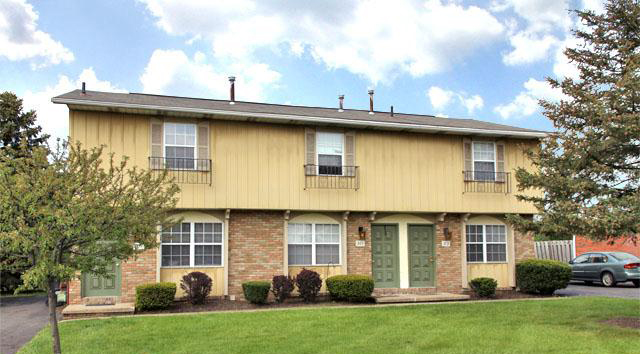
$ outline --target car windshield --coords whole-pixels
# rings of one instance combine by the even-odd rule
[[[609,255],[620,261],[631,260],[640,260],[640,258],[637,257],[631,254],[622,252],[612,252],[614,253],[610,253]]]

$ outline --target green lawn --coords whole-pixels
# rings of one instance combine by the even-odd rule
[[[427,352],[456,353],[636,353],[640,345],[640,330],[619,328],[599,322],[617,316],[640,316],[640,301],[591,297],[540,301],[465,303],[387,307],[306,309],[171,316],[104,319],[65,322],[61,323],[62,350],[67,353],[331,353],[423,353]],[[19,353],[42,353],[50,351],[49,329],[45,328]]]

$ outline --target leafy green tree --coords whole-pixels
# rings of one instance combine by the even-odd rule
[[[4,92],[0,94],[0,147],[9,147],[14,149],[14,151],[25,151],[18,149],[24,139],[29,148],[45,144],[50,135],[45,134],[41,134],[41,127],[36,124],[37,115],[35,111],[23,112],[23,101],[11,92]]]
[[[556,103],[541,100],[545,116],[552,121],[557,131],[543,140],[540,150],[529,153],[537,169],[534,173],[520,168],[516,172],[520,190],[535,189],[545,192],[536,196],[517,196],[522,200],[533,202],[539,211],[539,218],[527,219],[513,214],[508,217],[509,221],[522,231],[530,231],[548,238],[564,238],[579,234],[596,241],[626,239],[636,242],[640,226],[640,8],[638,0],[616,0],[605,3],[606,12],[599,14],[588,11],[575,11],[583,26],[573,31],[581,43],[578,47],[565,49],[565,55],[578,67],[579,79],[566,78],[562,80],[547,79],[551,86],[561,89],[568,98]]]
[[[57,323],[55,290],[58,283],[72,279],[82,272],[92,272],[106,277],[106,268],[115,260],[125,260],[135,256],[142,249],[133,245],[138,244],[148,248],[156,247],[156,238],[158,227],[166,227],[172,223],[168,213],[176,205],[178,188],[165,174],[157,175],[146,169],[127,168],[127,158],[117,163],[112,155],[105,162],[101,159],[103,147],[85,150],[78,144],[74,145],[62,144],[54,153],[43,147],[35,147],[30,154],[21,154],[17,157],[0,151],[0,247],[9,251],[8,256],[0,265],[19,264],[25,268],[21,290],[45,286],[48,291],[49,311],[54,353],[61,352]],[[27,146],[23,144],[19,149],[28,150]]]

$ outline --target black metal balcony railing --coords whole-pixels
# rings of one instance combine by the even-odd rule
[[[168,175],[173,178],[176,183],[183,184],[207,184],[211,185],[212,181],[212,163],[210,159],[175,158],[155,157],[149,157],[149,166],[152,171],[167,171]]]
[[[359,189],[359,166],[339,166],[317,165],[308,164],[304,165],[305,179],[305,189]]]
[[[511,180],[509,172],[470,171],[463,171],[464,185],[464,192],[490,193],[511,193]]]

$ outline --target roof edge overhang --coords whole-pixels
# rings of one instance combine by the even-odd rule
[[[422,132],[468,135],[498,136],[525,139],[539,139],[545,137],[550,133],[544,132],[512,131],[504,130],[470,128],[388,122],[370,121],[352,119],[267,113],[236,111],[181,107],[160,106],[156,105],[123,103],[73,99],[67,98],[55,97],[50,100],[54,103],[81,106],[89,111],[93,107],[115,111],[119,109],[140,110],[147,110],[149,114],[158,114],[156,112],[189,114],[205,116],[218,115],[230,117],[262,119],[273,122],[288,123],[294,122],[313,124],[335,124],[343,126],[366,128],[374,128],[386,130],[402,130]]]

